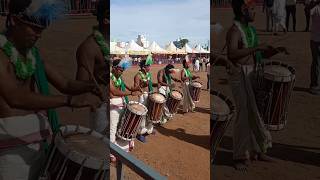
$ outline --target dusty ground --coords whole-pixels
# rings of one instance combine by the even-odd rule
[[[311,55],[309,45],[309,33],[302,32],[290,33],[286,36],[273,37],[271,34],[264,32],[265,26],[265,18],[261,12],[261,8],[257,8],[257,16],[254,24],[257,28],[262,42],[268,42],[275,46],[285,46],[291,54],[289,56],[281,55],[274,56],[273,60],[278,60],[293,66],[296,70],[296,82],[289,109],[288,124],[284,130],[277,132],[272,132],[273,140],[273,147],[268,153],[271,157],[275,158],[276,162],[272,163],[255,162],[250,167],[248,173],[244,174],[235,171],[232,165],[232,124],[228,129],[226,136],[222,142],[222,147],[218,152],[216,157],[217,159],[212,178],[219,180],[239,180],[243,179],[248,180],[265,180],[269,179],[278,180],[288,179],[293,180],[309,180],[320,179],[320,137],[319,133],[320,123],[320,97],[309,94],[307,91],[309,84],[309,79],[311,59]],[[224,32],[211,41],[214,45],[216,49],[221,49],[225,42],[226,29],[231,26],[233,17],[231,9],[214,9],[212,12],[212,21],[218,22],[224,26],[225,30]],[[226,95],[232,97],[231,91],[229,87],[227,75],[224,67],[215,66],[211,78],[213,82],[214,89],[222,92]],[[305,27],[305,21],[302,6],[297,7],[297,31],[302,31]]]
[[[156,127],[158,133],[155,135],[151,135],[147,137],[147,143],[144,144],[139,141],[135,141],[136,146],[132,153],[136,157],[169,179],[209,179],[210,175],[209,170],[209,128],[210,123],[209,118],[210,109],[209,102],[209,92],[202,90],[200,99],[195,113],[188,113],[184,115],[179,113],[169,122],[162,126]],[[133,67],[126,72],[123,76],[125,80],[129,85],[133,85],[133,76],[137,73],[138,67]],[[125,174],[126,179],[141,179],[135,173],[130,170],[126,169]],[[156,65],[152,68],[153,80],[156,81],[156,74],[163,66]],[[206,72],[196,73],[202,77],[200,81],[204,84],[203,88],[206,88]],[[181,68],[181,65],[176,66]]]
[[[196,113],[190,113],[185,115],[177,114],[174,119],[162,127],[157,127],[158,133],[153,136],[149,136],[146,145],[136,141],[136,146],[132,154],[145,163],[153,168],[161,174],[168,177],[168,179],[209,179],[209,122],[209,98],[208,91],[202,91],[201,96],[201,101],[197,106]],[[94,17],[82,17],[80,18],[68,18],[57,22],[44,31],[41,39],[38,44],[42,52],[42,56],[44,60],[50,62],[55,69],[67,78],[75,78],[76,68],[75,55],[76,49],[81,42],[85,39],[87,35],[91,33],[92,26],[96,23]],[[77,109],[72,112],[70,108],[58,108],[62,124],[79,124],[84,126],[88,126],[90,115],[88,109]],[[125,80],[131,84],[133,80],[133,76],[137,71],[136,66],[124,74]],[[133,172],[126,169],[125,175],[126,179],[141,179]],[[199,73],[202,83],[206,86],[206,72]],[[157,72],[161,67],[156,65],[152,71],[155,77]],[[1,27],[4,27],[5,18],[0,18]],[[53,87],[53,93],[58,93]]]

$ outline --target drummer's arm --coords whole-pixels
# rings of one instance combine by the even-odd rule
[[[176,82],[182,82],[182,81],[176,78],[172,77],[172,81],[173,80]]]
[[[164,82],[163,81],[162,76],[164,75],[163,72],[164,71],[160,71],[158,74],[157,78],[158,82],[158,86],[168,86],[168,84]]]
[[[112,96],[121,97],[131,95],[132,93],[131,91],[127,91],[126,89],[126,91],[122,91],[115,87],[114,86],[112,81],[110,81],[110,95]]]
[[[199,79],[200,79],[200,76],[198,76],[194,75],[193,77],[192,75],[192,80]]]
[[[248,59],[244,58],[251,55],[255,52],[256,52],[257,48],[247,48],[239,49],[238,46],[238,42],[240,41],[241,35],[239,31],[236,27],[232,27],[229,31],[227,37],[227,47],[228,60],[229,58],[232,62],[242,64],[246,64],[248,60]]]
[[[133,89],[139,89],[140,90],[141,89],[140,84],[140,79],[139,75],[135,75],[134,80],[134,87],[130,89],[132,90]]]

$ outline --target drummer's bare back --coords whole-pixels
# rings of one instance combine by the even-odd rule
[[[98,83],[101,84],[107,85],[108,83],[106,77],[107,71],[105,70],[110,68],[108,66],[107,68],[107,63],[106,63],[102,52],[101,49],[96,42],[93,36],[91,34],[79,47],[77,50],[77,61],[78,65],[77,78],[79,80],[87,80],[91,79],[90,74],[90,73],[94,73],[93,74]]]

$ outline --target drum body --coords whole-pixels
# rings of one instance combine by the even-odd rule
[[[108,142],[106,137],[94,131],[87,128],[71,125],[60,127],[61,132],[56,135],[54,142],[54,146],[48,159],[44,175],[41,176],[40,179],[52,179],[73,180],[77,179],[81,180],[96,179],[109,179],[109,163],[107,158],[109,153]]]
[[[166,101],[165,96],[159,93],[153,93],[149,95],[148,100],[148,106],[147,104],[148,110],[147,119],[153,123],[159,123],[161,119],[163,112],[164,105]]]
[[[189,87],[190,87],[190,94],[191,96],[193,101],[195,102],[199,102],[200,100],[200,95],[202,84],[200,82],[196,81],[192,81],[192,82]]]
[[[182,99],[183,99],[183,97],[182,93],[176,90],[173,90],[169,96],[166,102],[166,105],[170,113],[173,114],[177,113],[178,108]]]
[[[263,76],[262,81],[259,86],[256,92],[256,99],[258,108],[266,126],[270,130],[282,130],[285,126],[287,122],[288,107],[292,91],[294,86],[295,80],[295,72],[294,68],[282,63],[278,62],[269,62],[264,64],[263,65]]]
[[[146,115],[148,110],[147,109],[144,105],[138,102],[130,101],[127,105],[123,115],[122,115],[118,128],[117,133],[117,137],[118,137],[123,140],[129,141],[133,140],[136,136],[142,120],[143,116],[145,116]]]
[[[210,92],[211,100],[210,98],[211,104],[211,112],[212,110],[210,127],[211,129],[210,137],[211,145],[211,162],[213,163],[214,158],[216,153],[216,151],[224,135],[226,130],[235,114],[235,107],[231,100],[230,101],[227,97],[216,91],[212,91]]]

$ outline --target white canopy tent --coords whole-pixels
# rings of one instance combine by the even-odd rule
[[[197,53],[205,54],[210,53],[210,52],[202,48],[202,47],[199,43],[194,49],[196,52],[197,50]]]
[[[149,50],[154,54],[166,54],[170,53],[166,50],[162,48],[161,48],[154,40],[148,48],[148,50]]]
[[[151,51],[140,46],[133,40],[131,40],[127,46],[125,48],[128,54],[131,55],[148,55],[150,52]]]
[[[174,42],[170,42],[166,47],[165,49],[171,54],[186,54],[184,51],[176,47],[173,43]]]
[[[110,43],[110,54],[125,54],[125,49],[118,46],[117,47],[117,43],[113,41],[111,42]]]
[[[198,53],[198,51],[195,51],[197,50],[191,48],[188,44],[184,44],[186,45],[182,48],[183,52],[188,53]]]

